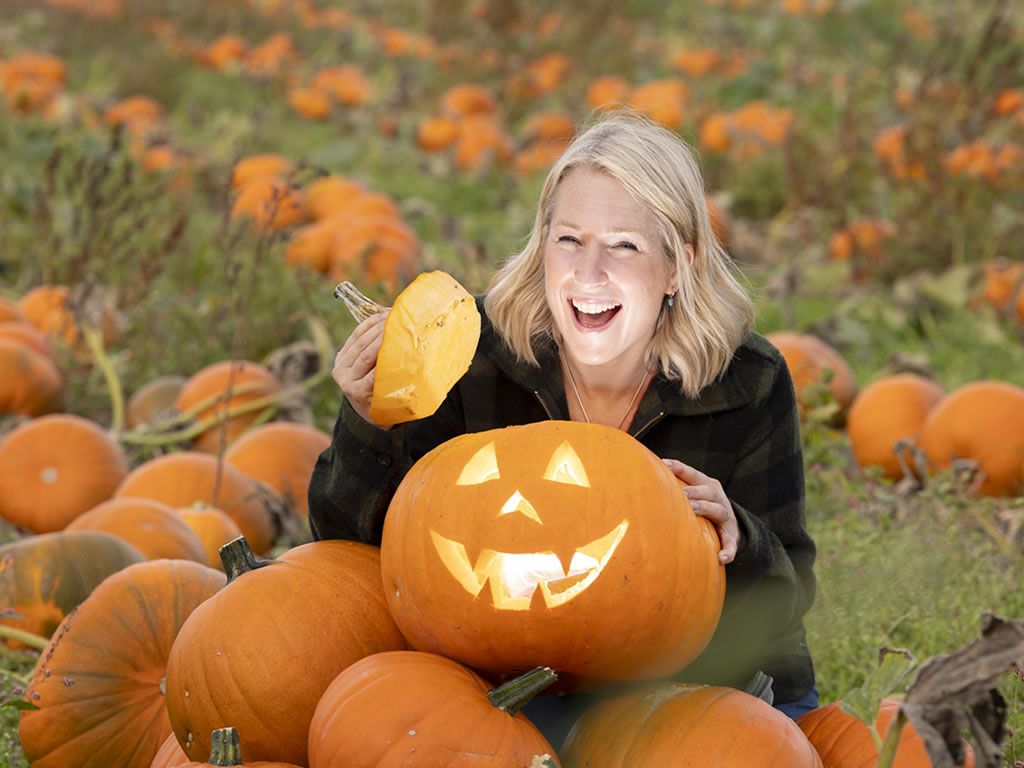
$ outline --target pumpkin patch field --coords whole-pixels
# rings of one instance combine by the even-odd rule
[[[0,767],[447,765],[450,754],[494,755],[480,766],[666,765],[682,751],[701,765],[1024,766],[1024,5],[1003,0],[630,0],[554,3],[531,0],[0,0]],[[693,660],[716,627],[729,570],[716,564],[713,528],[672,513],[688,504],[675,480],[622,431],[587,439],[592,452],[568,448],[596,425],[553,423],[458,437],[424,459],[396,495],[383,546],[311,539],[306,491],[315,458],[329,446],[342,395],[330,372],[358,317],[390,307],[372,412],[393,425],[430,414],[468,365],[481,330],[472,299],[529,234],[544,175],[581,126],[616,108],[639,112],[682,136],[698,153],[712,226],[757,305],[757,328],[786,358],[800,406],[808,528],[817,546],[818,594],[805,623],[823,708],[794,723],[747,691],[656,680]],[[496,449],[525,488],[533,469],[589,489],[595,498],[548,557],[573,561],[559,584],[502,592],[490,575],[517,555],[478,546],[475,564],[456,534],[472,528],[469,511],[494,501],[475,480],[496,470]],[[564,744],[549,744],[521,710],[527,699],[590,679],[647,682],[587,713]],[[401,762],[380,745],[410,745],[419,733],[419,762]],[[543,600],[554,620],[525,628],[519,620]],[[709,745],[727,741],[746,756],[715,763]],[[630,525],[653,543],[642,551],[624,534]],[[535,519],[544,514],[521,497],[515,510]]]

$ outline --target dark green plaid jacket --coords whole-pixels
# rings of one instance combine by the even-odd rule
[[[746,536],[746,546],[726,569],[727,591],[722,618],[713,639],[701,657],[676,676],[681,680],[742,687],[758,669],[774,677],[775,702],[795,701],[808,693],[815,681],[802,620],[815,597],[815,547],[805,527],[803,467],[797,407],[790,375],[779,352],[760,335],[751,334],[736,351],[725,374],[693,400],[682,395],[677,385],[657,375],[640,403],[629,432],[660,457],[680,460],[721,481]],[[517,361],[483,315],[483,324],[477,352],[469,369],[433,416],[383,431],[362,420],[343,398],[331,445],[318,459],[309,486],[309,518],[314,538],[349,538],[379,545],[385,511],[399,483],[417,458],[458,434],[569,417],[556,350],[541,351],[539,368]]]

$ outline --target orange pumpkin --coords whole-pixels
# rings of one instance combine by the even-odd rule
[[[420,249],[419,239],[401,219],[391,215],[359,216],[353,214],[349,220],[338,222],[333,229],[334,242],[329,253],[328,276],[335,282],[360,275],[370,282],[383,282],[392,290],[409,280],[416,271]]]
[[[276,422],[255,428],[243,435],[229,447],[225,453],[224,460],[247,475],[272,487],[304,518],[308,515],[307,491],[313,468],[319,455],[331,445],[330,435],[314,427],[290,422]]]
[[[171,730],[165,707],[164,682],[168,654],[180,627],[193,610],[216,593],[225,582],[224,574],[197,563],[177,560],[161,560],[130,565],[105,579],[79,607],[65,618],[39,659],[24,698],[40,709],[22,712],[18,731],[25,756],[35,768],[111,768],[147,768]]]
[[[178,748],[177,753],[172,752],[168,747],[169,754],[175,755],[179,752],[182,758],[174,762],[166,762],[162,764],[168,768],[217,768],[221,766],[247,766],[251,768],[301,768],[293,764],[275,761],[270,762],[266,761],[242,762],[240,740],[237,730],[233,727],[217,728],[211,734],[211,750],[208,760],[201,762],[190,761],[177,744],[176,740],[172,734],[171,739],[175,742],[174,746]],[[151,768],[162,768],[155,760]]]
[[[132,394],[126,405],[126,423],[129,428],[135,428],[145,425],[149,425],[178,413],[175,403],[177,397],[187,380],[183,375],[167,375],[152,379]]]
[[[852,403],[857,391],[856,381],[852,370],[838,351],[821,339],[811,334],[781,331],[767,334],[766,338],[781,352],[790,371],[798,400],[802,408],[809,409],[820,403],[823,393],[822,386],[840,408],[832,423],[840,424],[844,421],[846,411]]]
[[[52,360],[23,343],[10,338],[0,338],[0,413],[31,417],[40,416],[58,409],[62,402],[64,387],[64,378]]]
[[[59,531],[80,515],[111,496],[129,471],[127,459],[119,444],[97,424],[74,415],[56,414],[37,418],[19,425],[0,442],[0,517],[36,533]]]
[[[223,420],[230,410],[281,391],[281,383],[271,372],[259,363],[241,360],[219,361],[205,367],[189,378],[176,397],[174,406],[181,412],[195,410],[195,419],[199,421],[209,418],[216,418],[220,420],[194,439],[194,449],[206,453],[218,453],[247,429],[260,416],[260,410],[240,414]]]
[[[801,715],[796,722],[815,748],[822,760],[824,768],[875,768],[878,762],[879,753],[867,726],[855,716],[845,713],[837,701]],[[901,732],[892,768],[931,768],[932,764],[922,740],[909,722]],[[898,700],[886,699],[881,702],[875,721],[875,728],[883,740],[901,705]],[[965,744],[966,760],[959,764],[965,768],[973,768],[975,762],[973,752],[969,745]]]
[[[369,100],[371,92],[370,84],[364,72],[356,66],[350,65],[328,67],[317,71],[314,75],[311,82],[312,87],[329,94],[341,104],[348,106],[356,106],[364,104]]]
[[[366,188],[357,182],[338,176],[325,176],[311,182],[304,188],[303,195],[304,203],[309,217],[315,220],[322,220],[340,212],[346,211],[355,200],[367,194]]]
[[[0,321],[0,339],[10,339],[23,344],[42,355],[49,357],[53,354],[52,346],[44,335],[37,328],[26,321]]]
[[[188,757],[181,748],[177,741],[177,738],[172,731],[167,737],[157,752],[148,768],[179,768],[179,766],[190,764]]]
[[[275,229],[288,227],[301,222],[305,219],[305,214],[301,191],[293,187],[285,180],[275,177],[261,177],[250,181],[240,188],[231,208],[230,216],[234,219],[249,218],[261,227]]]
[[[40,285],[28,291],[18,301],[18,307],[30,323],[43,333],[59,338],[70,345],[77,345],[80,341],[80,332],[77,318],[70,305],[70,294],[67,286],[53,285]],[[97,294],[89,298],[93,305],[81,308],[84,314],[97,316],[97,324],[100,330],[104,345],[109,347],[117,343],[121,337],[121,321],[114,309],[107,304]]]
[[[291,161],[282,155],[271,153],[246,156],[237,161],[233,169],[231,183],[232,189],[238,189],[247,185],[253,180],[269,178],[286,178],[294,172],[294,166]]]
[[[903,473],[894,445],[902,439],[916,444],[919,440],[922,427],[928,414],[944,395],[943,388],[933,381],[917,374],[903,373],[880,378],[858,394],[848,413],[846,428],[855,457],[861,467],[881,466],[885,477],[894,480],[902,479]],[[908,470],[913,468],[913,461],[907,461]]]
[[[198,537],[172,507],[150,499],[121,496],[99,504],[78,517],[67,526],[68,531],[102,531],[117,536],[135,547],[149,560],[164,558],[190,560],[206,564],[206,551]]]
[[[465,666],[439,655],[410,651],[393,651],[374,654],[352,664],[338,675],[319,699],[309,729],[309,768],[353,768],[357,766],[393,768],[477,763],[481,754],[494,766],[530,766],[536,758],[548,758],[556,766],[553,747],[519,709],[554,679],[550,672],[527,673],[528,679],[515,682],[519,689],[514,695],[492,686]],[[451,723],[472,723],[472,728],[451,728]]]
[[[589,710],[575,723],[560,751],[565,768],[631,768],[635,766],[674,766],[687,764],[720,768],[823,768],[815,749],[792,720],[757,697],[732,688],[666,683],[604,700]]]
[[[630,83],[624,79],[616,76],[602,76],[595,79],[587,88],[586,97],[587,105],[592,109],[605,109],[615,106],[619,106],[624,103],[631,89]]]
[[[0,623],[49,638],[65,616],[85,599],[99,583],[112,574],[130,565],[145,560],[143,554],[123,540],[107,533],[89,531],[73,532],[63,531],[20,538],[0,547],[0,606],[6,611],[0,618]]]
[[[431,152],[438,152],[444,150],[454,142],[458,136],[459,126],[455,119],[446,115],[423,118],[417,127],[416,138],[417,145],[423,150]]]
[[[719,542],[713,524],[693,514],[681,483],[655,455],[623,431],[600,425],[576,422],[550,421],[458,436],[433,450],[413,465],[398,488],[384,521],[381,568],[391,613],[414,648],[451,657],[497,681],[544,664],[559,674],[559,687],[570,688],[579,682],[651,678],[680,671],[704,649],[717,625],[725,592],[724,570],[718,559]],[[603,630],[609,615],[629,615],[631,642]]]
[[[182,629],[169,657],[167,677],[167,709],[179,742],[192,760],[210,754],[210,731],[228,721],[238,728],[245,760],[277,760],[306,765],[309,725],[319,696],[345,667],[371,653],[405,648],[405,642],[389,614],[383,594],[378,549],[358,542],[335,540],[313,542],[288,550],[270,565],[259,566],[242,538],[221,550],[230,583],[192,615]],[[302,684],[281,670],[302,668]]]
[[[507,162],[512,156],[512,144],[509,138],[491,115],[474,113],[464,117],[460,125],[459,135],[455,144],[453,159],[457,169],[464,171],[478,171],[493,162]]]
[[[241,531],[237,524],[223,511],[207,505],[198,504],[188,507],[179,508],[178,513],[204,545],[206,565],[223,570],[219,552],[222,546],[242,535]]]
[[[993,259],[986,262],[984,266],[981,297],[985,301],[998,309],[1002,309],[1010,302],[1019,286],[1024,286],[1024,262],[1004,259]]]
[[[984,475],[978,491],[985,496],[1013,496],[1024,490],[1024,388],[1000,381],[979,381],[964,385],[946,395],[930,412],[922,428],[921,445],[929,460],[941,468],[949,467],[956,458],[976,461]]]
[[[497,101],[491,92],[484,86],[472,83],[454,85],[441,96],[441,107],[445,112],[454,116],[462,117],[473,114],[491,114],[495,112],[497,107]]]
[[[199,501],[221,509],[234,520],[257,552],[261,553],[270,549],[275,533],[274,522],[265,500],[267,494],[256,481],[209,455],[195,452],[176,452],[152,459],[133,469],[115,491],[114,497],[128,496],[154,499],[174,508],[189,506]]]
[[[289,105],[302,116],[311,120],[324,120],[330,115],[331,107],[330,97],[326,92],[315,87],[299,87],[289,90],[287,97]]]

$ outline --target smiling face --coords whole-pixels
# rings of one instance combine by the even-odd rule
[[[555,192],[552,216],[544,236],[545,293],[563,351],[578,369],[598,368],[629,371],[631,375],[643,367],[644,352],[652,337],[665,295],[676,292],[676,274],[665,251],[655,215],[613,177],[589,166],[569,170]]]

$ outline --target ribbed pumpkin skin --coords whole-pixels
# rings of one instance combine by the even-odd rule
[[[26,537],[0,546],[0,605],[17,615],[0,617],[0,623],[49,638],[67,614],[89,596],[95,587],[113,573],[145,559],[141,553],[125,541],[107,533],[90,531],[72,532],[63,531]]]
[[[61,403],[64,387],[64,379],[52,360],[24,343],[11,338],[0,338],[0,413],[32,417],[40,416],[58,409]]]
[[[183,765],[188,765],[190,761],[178,743],[175,735],[172,731],[160,747],[148,768],[176,768]]]
[[[218,462],[215,457],[197,452],[177,452],[151,459],[131,471],[114,493],[115,497],[130,496],[154,499],[174,508],[189,506],[196,502],[201,502],[221,509],[236,522],[254,550],[259,553],[268,551],[273,543],[274,527],[270,512],[261,499],[263,494],[256,482],[231,466],[222,463],[219,468],[220,478],[218,486]],[[214,497],[215,488],[219,493]]]
[[[119,444],[94,422],[70,414],[56,414],[37,418],[19,425],[0,442],[0,517],[36,533],[53,532],[64,528],[79,515],[111,497],[128,472],[128,461]]]
[[[680,482],[656,455],[623,431],[600,425],[561,420],[462,435],[432,450],[412,467],[398,488],[385,519],[381,551],[385,593],[394,618],[414,648],[456,659],[498,683],[538,666],[551,666],[559,675],[556,689],[569,690],[581,683],[658,677],[676,672],[701,654],[716,628],[724,598],[725,574],[717,556],[720,544],[712,523],[694,515]],[[609,616],[629,617],[615,632],[607,631]]]
[[[921,446],[930,460],[942,467],[949,467],[953,457],[977,460],[986,473],[986,477],[978,490],[984,496],[1012,496],[1024,489],[1024,388],[1000,381],[978,381],[959,387],[941,400],[929,414],[922,429]]]
[[[171,645],[183,621],[201,603],[213,595],[225,582],[224,574],[197,563],[177,560],[162,560],[132,565],[105,579],[79,607],[66,617],[38,661],[25,698],[41,709],[22,712],[19,733],[24,753],[34,768],[111,768],[147,768],[170,731],[161,688]]]
[[[285,552],[274,563],[240,575],[189,618],[171,652],[167,680],[167,707],[176,736],[192,760],[204,759],[210,752],[212,730],[230,723],[238,730],[244,760],[276,760],[306,765],[308,728],[318,698],[341,670],[362,657],[381,651],[404,649],[406,645],[383,600],[378,548],[356,542],[333,540],[302,545]]]
[[[793,721],[756,697],[730,688],[666,683],[650,689],[632,692],[600,703],[586,712],[572,728],[560,752],[564,768],[638,768],[645,766],[672,768],[822,768],[822,763],[813,747]]]
[[[200,540],[204,548],[206,564],[223,571],[223,566],[219,554],[220,547],[229,542],[243,535],[237,524],[225,513],[221,510],[213,507],[199,505],[177,509],[178,513]]]
[[[24,344],[40,354],[48,357],[53,354],[52,346],[45,336],[36,328],[27,322],[0,321],[0,339],[9,339]]]
[[[856,380],[852,370],[836,349],[817,337],[810,334],[792,332],[767,333],[766,338],[781,352],[789,368],[798,400],[802,406],[809,407],[810,390],[821,382],[827,371],[833,372],[827,387],[840,408],[840,413],[836,421],[841,423],[845,411],[849,408],[857,392]]]
[[[877,765],[879,754],[867,726],[855,717],[844,712],[837,701],[802,715],[795,721],[815,748],[822,760],[824,768],[873,768]],[[901,731],[893,768],[931,768],[932,764],[922,741],[909,722]],[[883,740],[898,710],[899,701],[888,699],[881,703],[875,722],[876,729]],[[973,751],[967,744],[967,758],[963,768],[973,768],[975,763]]]
[[[254,428],[241,436],[226,450],[224,460],[247,475],[272,487],[293,505],[294,510],[302,517],[308,517],[308,487],[313,468],[319,455],[330,446],[331,437],[317,428],[306,425],[286,422],[275,422]]]
[[[201,540],[173,508],[151,499],[128,497],[119,497],[99,504],[70,523],[66,530],[81,531],[103,531],[119,537],[135,547],[149,560],[164,558],[189,560],[207,564],[206,550]]]
[[[494,687],[463,665],[438,655],[409,651],[397,651],[376,654],[356,662],[337,676],[319,700],[309,730],[309,768],[413,768],[443,765],[474,766],[500,768],[526,768],[536,756],[555,755],[553,748],[523,713],[512,716],[492,705],[486,694]]]
[[[944,391],[936,382],[916,374],[904,373],[881,378],[869,385],[857,395],[848,413],[846,428],[855,457],[861,467],[881,466],[885,477],[894,480],[902,479],[903,474],[892,446],[899,440],[907,440],[915,444],[919,441],[921,430],[928,414],[944,395]],[[913,462],[908,460],[908,468],[913,468]]]
[[[230,397],[199,410],[196,415],[197,420],[224,414],[230,409],[277,392],[282,388],[279,381],[265,366],[249,361],[222,361],[205,367],[188,379],[175,400],[175,407],[181,411],[189,410],[211,397],[231,391]],[[226,447],[243,432],[260,415],[258,410],[230,418],[225,424],[218,424],[202,433],[195,439],[194,449],[206,453],[219,453],[222,441]],[[247,388],[238,394],[234,391],[243,385]]]

